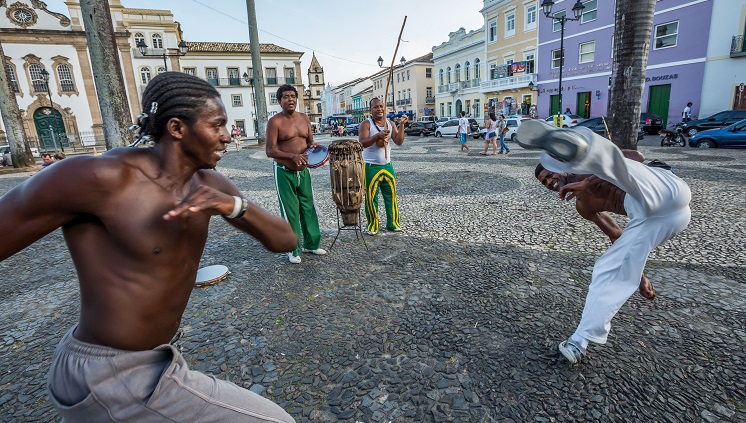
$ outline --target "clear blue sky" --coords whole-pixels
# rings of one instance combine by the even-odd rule
[[[255,0],[260,42],[276,44],[295,51],[306,52],[302,58],[302,70],[305,81],[313,50],[324,69],[326,80],[334,85],[374,73],[379,69],[376,60],[381,55],[390,64],[404,16],[407,20],[400,47],[396,62],[403,56],[408,60],[429,53],[432,47],[448,40],[448,34],[463,26],[467,31],[481,28],[484,19],[479,12],[483,5],[482,0],[461,0],[456,2],[443,0],[419,0],[404,2],[397,0],[379,0],[370,2],[336,0]],[[240,0],[162,0],[158,1],[122,0],[123,6],[133,8],[166,9],[173,11],[175,20],[180,22],[186,41],[201,41],[249,42],[246,1]],[[63,0],[46,0],[49,10],[68,14]]]

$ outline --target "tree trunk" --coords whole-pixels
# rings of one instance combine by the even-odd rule
[[[610,93],[610,101],[608,125],[614,144],[624,149],[637,149],[637,139],[649,49],[656,1],[652,0],[616,0],[615,25],[613,52],[613,60]]]
[[[132,124],[130,114],[118,52],[108,1],[81,0],[80,4],[83,21],[97,94],[102,115],[102,122],[107,149],[128,145],[133,138],[129,128]]]
[[[256,16],[254,0],[247,0],[247,7],[249,22],[250,51],[251,55],[253,72],[253,85],[255,93],[254,99],[258,116],[256,116],[257,122],[257,136],[259,145],[264,145],[266,142],[266,130],[268,118],[266,99],[264,88],[264,81],[262,73],[262,68]]]
[[[0,72],[0,112],[5,128],[11,152],[11,159],[14,167],[17,168],[30,166],[34,164],[34,160],[27,140],[24,133],[21,115],[14,91],[10,84],[10,79],[8,75],[3,48],[0,42],[0,64],[3,68]]]

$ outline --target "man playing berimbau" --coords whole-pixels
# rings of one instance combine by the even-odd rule
[[[616,238],[609,249],[596,261],[581,320],[574,334],[567,340],[559,343],[559,350],[570,363],[578,363],[585,355],[589,342],[605,344],[609,333],[611,320],[625,302],[640,286],[645,263],[649,254],[655,247],[672,238],[687,227],[691,216],[689,205],[691,194],[688,185],[674,174],[668,166],[662,167],[647,166],[640,161],[626,158],[623,152],[608,140],[585,128],[574,130],[556,128],[540,121],[524,122],[518,130],[517,142],[524,147],[544,149],[540,163],[545,169],[560,174],[594,175],[560,186],[559,181],[546,180],[545,186],[558,187],[562,199],[581,197],[584,204],[595,212],[610,212],[629,216],[629,222],[620,234],[614,234],[608,225],[610,239]],[[602,229],[609,223],[597,223]],[[612,219],[607,214],[599,218]]]
[[[190,370],[179,350],[168,344],[177,330],[194,285],[211,217],[219,214],[232,226],[252,236],[273,252],[287,252],[295,248],[297,238],[289,225],[246,199],[236,186],[214,169],[231,138],[226,128],[227,116],[218,92],[206,81],[183,73],[167,72],[154,77],[143,94],[143,115],[139,116],[140,134],[155,141],[152,148],[116,148],[98,157],[78,156],[61,161],[11,190],[0,199],[0,232],[5,234],[0,247],[0,260],[6,259],[42,237],[61,227],[79,278],[81,301],[79,322],[66,333],[55,352],[48,379],[48,397],[66,422],[134,421],[139,422],[192,421],[207,422],[293,422],[290,415],[269,400],[231,383]]]

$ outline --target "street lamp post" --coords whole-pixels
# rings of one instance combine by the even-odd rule
[[[147,54],[148,45],[142,40],[137,40],[136,46],[142,56],[147,57],[156,57],[163,56],[164,66],[167,71],[168,69],[166,57],[177,57],[186,55],[188,51],[188,47],[185,41],[182,39],[178,45],[178,52],[173,54],[166,53],[167,49],[163,48],[161,54]]]
[[[244,80],[248,83],[249,83],[252,89],[252,102],[254,106],[256,119],[258,119],[258,114],[257,105],[255,99],[255,93],[254,88],[253,81],[251,81],[250,77],[247,72],[244,72],[243,75]],[[255,123],[254,127],[255,135],[257,129],[256,125]]]
[[[394,87],[393,74],[391,74],[391,78],[392,98],[392,112],[396,112],[395,102],[393,101],[394,93]],[[380,56],[378,57],[377,62],[380,68],[384,68],[383,63],[384,63],[384,59]],[[405,66],[406,60],[402,55],[400,62],[401,66]],[[388,99],[384,99],[384,103],[388,101]]]
[[[544,0],[541,5],[541,6],[546,17],[559,22],[561,26],[560,51],[559,82],[558,98],[557,125],[561,127],[562,125],[562,77],[564,61],[564,29],[566,21],[576,21],[580,20],[583,11],[585,7],[580,0],[577,0],[575,4],[572,8],[574,18],[570,18],[565,15],[557,17],[552,15],[552,8],[555,2],[551,0]]]
[[[49,72],[45,69],[41,69],[40,73],[46,85],[47,91],[49,97],[51,113],[50,116],[55,119],[54,109],[52,99],[51,89],[49,84],[50,76]],[[58,149],[53,127],[50,123],[49,128],[50,134],[52,138],[53,143],[56,153]],[[65,151],[60,142],[60,148],[63,153]]]

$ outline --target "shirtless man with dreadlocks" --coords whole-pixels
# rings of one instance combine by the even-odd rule
[[[247,200],[233,183],[213,170],[231,139],[226,127],[226,113],[218,92],[206,81],[183,73],[167,72],[156,76],[144,91],[139,132],[155,144],[152,148],[116,148],[98,157],[83,156],[68,158],[24,182],[0,198],[0,232],[6,234],[0,246],[0,260],[4,260],[61,226],[79,278],[81,302],[80,321],[65,334],[55,352],[48,379],[48,397],[66,422],[135,421],[139,422],[172,421],[290,422],[294,419],[273,402],[233,384],[190,370],[180,352],[168,343],[177,331],[195,281],[198,265],[205,246],[210,218],[219,214],[231,225],[257,239],[271,252],[293,251],[298,241],[289,224]]]

